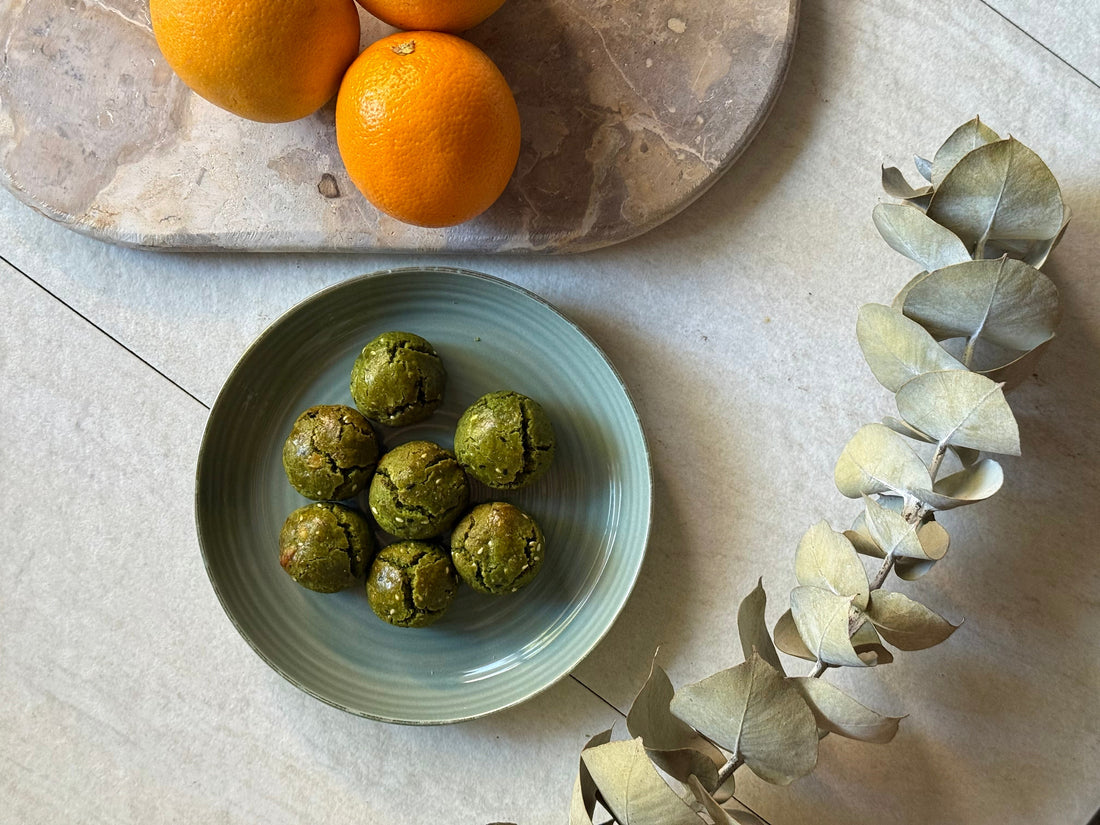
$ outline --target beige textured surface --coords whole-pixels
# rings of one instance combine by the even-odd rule
[[[823,517],[842,527],[856,507],[834,491],[831,468],[857,426],[889,411],[890,401],[861,361],[853,330],[860,303],[888,301],[913,273],[913,266],[885,246],[871,224],[882,162],[908,168],[913,152],[931,153],[954,127],[975,115],[1037,149],[1060,180],[1075,217],[1047,269],[1063,293],[1066,319],[1033,379],[1014,394],[1025,454],[1006,462],[1006,487],[989,503],[951,513],[952,550],[934,573],[904,590],[963,626],[939,648],[900,655],[889,667],[834,675],[868,706],[907,716],[894,743],[873,746],[828,737],[816,773],[783,789],[738,774],[741,794],[775,825],[1085,824],[1100,806],[1100,651],[1100,561],[1096,538],[1100,475],[1100,294],[1095,262],[1100,236],[1100,88],[979,0],[917,4],[901,0],[814,0],[803,5],[791,74],[769,119],[739,161],[693,207],[631,242],[573,256],[184,254],[125,249],[78,235],[0,192],[0,254],[23,273],[0,266],[0,515],[7,530],[0,607],[0,823],[353,822],[562,824],[578,750],[588,737],[622,718],[594,694],[623,709],[641,684],[655,646],[677,685],[740,661],[733,623],[737,604],[762,575],[774,619],[793,584],[793,551],[803,530]],[[588,331],[618,366],[635,399],[652,448],[656,485],[653,540],[634,596],[611,633],[566,683],[513,712],[455,728],[408,730],[372,724],[335,711],[296,691],[254,657],[224,617],[203,574],[192,524],[193,465],[207,406],[243,350],[280,312],[325,286],[374,268],[414,264],[466,266],[511,280],[549,299]],[[1081,18],[1067,12],[1044,21],[1051,32],[1070,38]],[[409,763],[433,769],[403,785]]]
[[[798,0],[711,0],[705,3],[514,0],[465,35],[495,59],[516,94],[524,137],[517,169],[503,196],[484,215],[454,228],[429,230],[404,225],[377,212],[350,184],[336,148],[331,103],[314,115],[290,124],[257,124],[238,119],[190,93],[167,67],[150,32],[147,4],[136,0],[6,0],[8,12],[0,16],[0,170],[7,186],[33,207],[85,233],[130,245],[235,249],[569,251],[599,247],[632,237],[666,220],[701,194],[741,152],[769,111],[785,71],[794,35]],[[363,11],[363,44],[392,31]]]

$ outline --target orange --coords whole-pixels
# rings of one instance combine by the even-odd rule
[[[339,151],[352,181],[376,208],[404,222],[427,227],[452,226],[482,213],[502,194],[517,163],[520,145],[520,124],[517,106],[505,78],[487,55],[471,43],[447,33],[411,32],[393,34],[369,45],[348,69],[336,100],[336,134]]]
[[[213,104],[247,119],[266,122],[283,122],[305,117],[324,105],[337,92],[343,73],[357,55],[360,35],[358,10],[352,0],[150,0],[150,14],[154,35],[166,60],[187,86]]]
[[[487,18],[503,4],[504,0],[357,0],[364,9],[388,24],[404,30],[430,30],[457,33],[473,27]]]

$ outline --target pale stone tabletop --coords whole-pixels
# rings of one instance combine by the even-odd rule
[[[1022,434],[1023,456],[1005,461],[1005,487],[989,502],[949,514],[953,549],[933,573],[905,590],[962,627],[945,643],[869,671],[838,673],[836,679],[868,705],[906,718],[890,745],[826,738],[816,772],[782,789],[738,772],[738,796],[773,825],[1087,823],[1100,807],[1100,566],[1096,530],[1100,492],[1100,289],[1095,262],[1100,240],[1100,2],[814,0],[802,4],[791,66],[774,108],[754,140],[721,178],[682,213],[632,240],[572,256],[182,253],[136,250],[85,237],[0,192],[0,461],[5,539],[0,590],[0,823],[207,823],[565,823],[579,750],[590,736],[622,720],[656,649],[677,686],[740,662],[736,606],[762,576],[774,622],[794,582],[793,555],[799,536],[820,518],[845,527],[856,509],[832,485],[835,457],[858,426],[888,412],[891,401],[863,364],[854,335],[856,309],[865,302],[889,302],[914,269],[881,241],[871,221],[883,163],[909,167],[913,153],[931,153],[954,127],[974,116],[1038,150],[1058,178],[1075,217],[1045,269],[1062,291],[1066,317],[1034,376],[1011,396]],[[472,722],[428,729],[386,725],[345,714],[298,691],[255,656],[226,618],[205,575],[193,521],[194,463],[209,408],[241,352],[276,316],[319,289],[369,270],[413,264],[463,266],[508,279],[545,297],[586,330],[616,364],[637,405],[652,451],[656,493],[650,549],[633,595],[611,633],[571,675],[525,705]],[[689,19],[691,3],[663,0],[647,5],[664,18]],[[71,0],[74,15],[96,4]]]

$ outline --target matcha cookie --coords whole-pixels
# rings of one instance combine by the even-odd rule
[[[368,418],[388,426],[402,426],[427,419],[442,402],[446,379],[444,367],[437,353],[429,342],[417,335],[403,332],[387,332],[376,337],[363,348],[353,365],[350,382],[351,395],[358,409]]]
[[[306,410],[296,420],[282,450],[282,462],[287,477],[292,486],[305,497],[316,500],[338,500],[352,498],[367,487],[379,455],[377,438],[368,420],[355,409],[344,405],[318,405]]]
[[[470,475],[489,487],[508,490],[521,488],[541,476],[551,465],[555,451],[555,438],[552,425],[542,407],[534,400],[515,392],[502,391],[485,394],[464,412],[457,425],[455,440],[455,453],[460,463]]]
[[[394,448],[380,458],[369,488],[368,501],[371,512],[381,529],[399,538],[424,539],[438,535],[449,529],[465,508],[469,499],[469,489],[466,475],[452,454],[432,442],[412,441]]]
[[[459,581],[448,554],[436,545],[419,541],[402,541],[383,548],[374,559],[367,577],[366,590],[371,609],[384,621],[400,627],[424,627],[437,621],[453,601],[458,588]]]
[[[541,567],[544,542],[541,529],[529,515],[509,503],[493,502],[475,506],[455,527],[451,536],[451,553],[455,567],[464,582],[480,593],[499,594],[514,592],[530,583]]]
[[[323,593],[332,593],[346,588],[362,579],[375,546],[369,523],[360,513],[336,503],[318,502],[307,505],[292,512],[285,521],[279,536],[280,564],[293,579],[306,588]]]

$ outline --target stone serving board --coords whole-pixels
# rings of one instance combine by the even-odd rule
[[[123,245],[159,248],[212,248],[245,250],[575,252],[627,240],[663,222],[692,202],[728,167],[757,132],[778,93],[793,46],[799,0],[509,0],[487,21],[464,35],[494,58],[515,92],[524,132],[518,169],[503,196],[485,214],[456,227],[432,230],[404,225],[378,212],[356,191],[343,169],[334,136],[334,104],[290,124],[263,124],[240,120],[191,93],[164,63],[151,33],[147,0],[0,0],[0,167],[6,187],[34,208],[80,232]],[[393,30],[361,11],[363,45]]]

